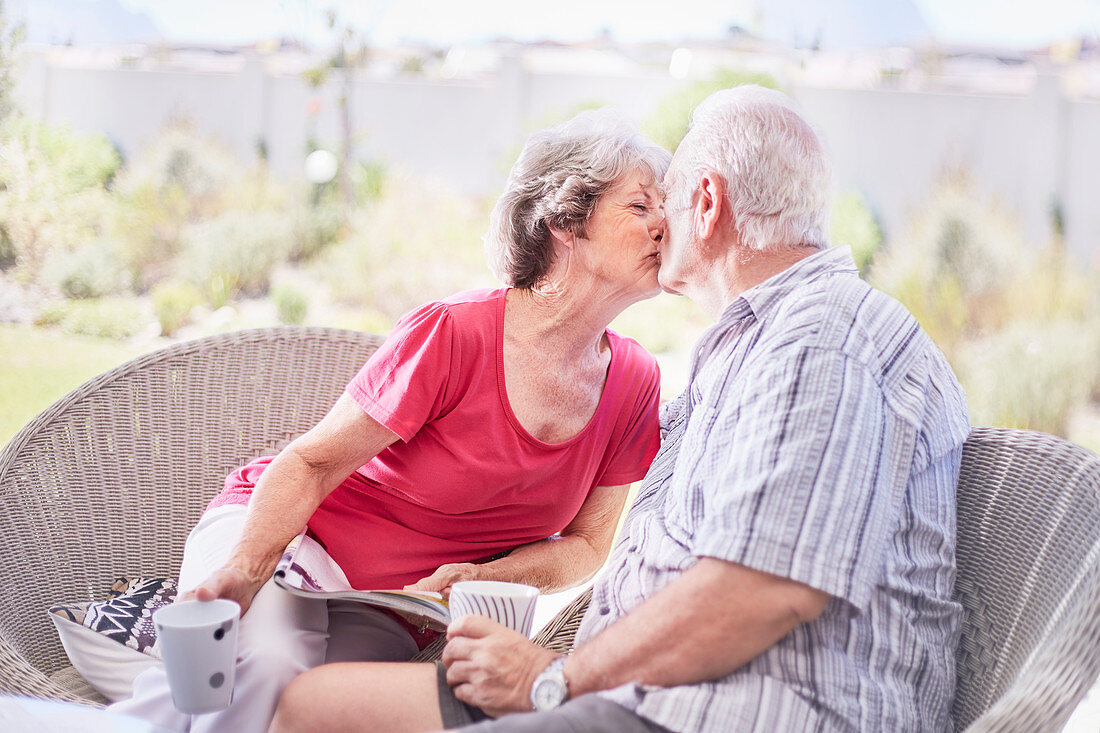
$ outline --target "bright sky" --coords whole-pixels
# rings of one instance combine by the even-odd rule
[[[686,36],[715,36],[733,23],[752,28],[758,0],[548,0],[536,3],[521,0],[230,0],[119,0],[123,6],[147,13],[172,40],[245,41],[282,34],[319,42],[328,37],[319,11],[333,6],[356,27],[367,29],[370,42],[384,44],[410,37],[444,43],[503,34],[522,39],[552,38],[565,41],[590,38],[606,26],[621,40],[670,39]],[[913,0],[934,34],[942,41],[1033,46],[1079,34],[1100,38],[1100,0]],[[854,5],[875,9],[876,0],[856,1]]]

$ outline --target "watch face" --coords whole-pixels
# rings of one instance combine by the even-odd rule
[[[547,710],[555,708],[560,705],[564,698],[566,690],[563,684],[556,679],[550,678],[545,678],[538,681],[535,686],[532,697],[532,702],[537,710]]]

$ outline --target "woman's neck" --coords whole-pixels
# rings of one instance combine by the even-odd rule
[[[625,306],[618,306],[604,293],[595,292],[592,288],[561,288],[547,283],[528,289],[513,289],[509,291],[505,311],[505,333],[513,343],[536,345],[545,353],[554,353],[566,358],[599,357],[605,347],[603,338],[605,329]]]

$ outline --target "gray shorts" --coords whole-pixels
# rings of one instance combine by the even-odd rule
[[[548,712],[511,714],[498,719],[489,718],[484,712],[457,699],[446,681],[446,669],[442,662],[436,661],[440,710],[445,729],[459,728],[471,733],[667,733],[667,729],[647,721],[621,706],[596,695],[585,695],[569,701],[557,709]]]

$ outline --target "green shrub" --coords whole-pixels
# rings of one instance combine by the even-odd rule
[[[226,187],[238,177],[238,165],[233,155],[210,137],[200,134],[191,124],[183,122],[169,125],[134,159],[120,177],[119,190],[126,191],[133,187],[149,186],[158,193],[173,191],[182,192],[192,204],[192,213],[202,215],[218,212],[215,203],[226,191]],[[213,210],[206,208],[213,205]]]
[[[658,103],[656,112],[643,123],[643,131],[658,144],[670,151],[674,151],[687,132],[693,111],[707,96],[716,91],[746,84],[756,84],[770,88],[780,89],[778,82],[768,74],[734,69],[720,69],[710,79],[694,82],[662,98]]]
[[[35,318],[36,325],[58,325],[67,333],[120,340],[128,338],[139,332],[146,325],[146,315],[140,303],[133,298],[105,298],[97,299],[53,302],[43,307]]]
[[[6,271],[15,265],[17,261],[17,255],[14,243],[6,227],[0,222],[0,271]]]
[[[46,327],[59,326],[69,310],[69,305],[67,301],[55,300],[48,301],[41,306],[35,314],[33,321],[34,325],[40,327]]]
[[[188,219],[189,203],[181,190],[157,191],[151,184],[131,185],[121,190],[116,190],[110,226],[111,233],[119,243],[119,255],[139,291],[144,291],[170,273],[173,259],[179,255],[181,233]]]
[[[191,227],[184,233],[181,266],[186,278],[200,288],[211,305],[217,309],[239,295],[258,296],[266,292],[269,286],[271,273],[276,265],[286,259],[293,248],[293,226],[289,215],[273,212],[250,213],[230,212],[206,223]]]
[[[228,174],[230,183],[218,193],[208,214],[215,214],[230,211],[246,211],[250,212],[271,211],[281,211],[289,208],[295,198],[293,189],[277,177],[273,175],[267,165],[262,163],[246,167],[235,162]]]
[[[25,24],[18,21],[13,22],[11,11],[5,12],[2,1],[0,1],[0,119],[6,117],[16,109],[17,103],[14,97],[15,83],[15,73],[19,48],[25,37]]]
[[[139,290],[144,290],[169,275],[172,261],[183,249],[182,237],[189,226],[217,216],[228,208],[253,205],[255,197],[267,195],[256,191],[263,185],[252,185],[231,154],[210,139],[198,134],[189,124],[170,125],[118,174],[114,187],[116,205],[111,220],[111,232],[121,243],[121,257],[131,272]]]
[[[1038,260],[1035,249],[1025,242],[1019,223],[993,198],[980,193],[965,170],[949,172],[934,188],[928,201],[917,208],[920,212],[900,234],[894,237],[878,252],[870,278],[872,282],[904,303],[950,358],[961,341],[993,332],[1007,323],[1006,310],[1017,296],[1013,289],[1024,279],[1033,276]]]
[[[203,294],[193,283],[175,280],[161,283],[151,288],[150,295],[155,315],[161,327],[161,335],[171,336],[180,328],[189,323],[192,311],[203,302]]]
[[[305,294],[293,286],[283,285],[274,289],[272,295],[280,322],[287,324],[299,325],[303,323],[308,310],[308,300]]]
[[[5,260],[16,263],[22,281],[34,282],[52,253],[70,252],[99,237],[104,231],[110,201],[105,187],[120,163],[119,155],[104,137],[76,133],[62,125],[48,125],[12,113],[0,123],[0,210],[0,228],[4,233]]]
[[[968,399],[972,420],[975,424],[1028,429],[1065,435],[1068,418],[1088,399],[1091,386],[1090,374],[1100,359],[1100,346],[1094,330],[1079,322],[1078,321],[1017,323],[989,337],[967,343],[961,348],[956,367]]]
[[[83,299],[98,298],[124,292],[130,287],[130,279],[117,254],[116,244],[108,240],[100,240],[82,246],[70,253],[64,252],[52,252],[43,269],[42,281],[56,288],[64,297],[71,299]]]
[[[58,193],[71,194],[89,188],[101,188],[107,185],[118,170],[122,162],[118,151],[103,135],[79,133],[64,123],[47,123],[21,115],[12,115],[4,120],[0,130],[8,154],[16,153],[15,148],[31,153],[37,158],[32,162],[51,172],[54,185]]]
[[[883,235],[877,220],[859,191],[849,190],[839,194],[833,206],[830,219],[830,242],[834,245],[846,245],[850,247],[856,263],[862,273],[866,276],[874,256],[883,243]]]
[[[904,302],[947,355],[967,392],[973,422],[1065,434],[1070,417],[1081,410],[1100,389],[1100,303],[1095,278],[1055,247],[1028,246],[1017,223],[993,198],[980,194],[965,172],[954,172],[939,183],[918,216],[901,236],[892,239],[875,260],[871,281]]]
[[[324,249],[338,240],[344,227],[344,217],[339,207],[328,205],[320,206],[302,206],[294,211],[292,219],[292,246],[289,255],[290,260],[297,262],[309,261],[316,256]]]
[[[383,196],[388,174],[387,167],[383,163],[376,161],[370,161],[366,162],[360,161],[353,171],[352,182],[357,201],[364,203],[376,200]]]
[[[379,312],[390,322],[417,305],[432,299],[445,297],[459,290],[492,285],[481,240],[488,218],[485,207],[424,182],[392,180],[381,199],[353,213],[349,220],[347,237],[328,248],[310,264],[311,273],[328,287],[333,299],[340,304]]]

